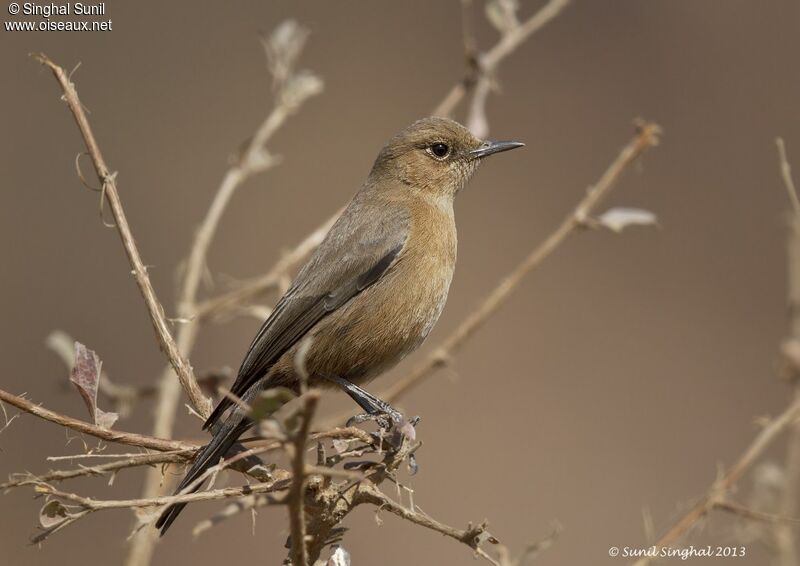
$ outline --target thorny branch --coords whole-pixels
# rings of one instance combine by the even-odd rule
[[[108,441],[131,445],[161,451],[182,450],[196,448],[196,446],[181,441],[158,438],[134,433],[122,432],[109,429],[63,415],[42,407],[28,400],[0,389],[0,401],[7,403],[21,410],[58,425]]]
[[[51,70],[63,90],[63,97],[74,117],[80,131],[93,164],[105,198],[108,203],[138,286],[143,297],[160,345],[167,357],[195,409],[201,412],[208,412],[210,404],[199,388],[190,364],[181,353],[171,333],[165,318],[163,308],[158,300],[137,247],[121,203],[116,184],[116,173],[112,173],[105,161],[89,123],[76,89],[65,70],[57,65],[44,54],[37,54],[36,59]]]

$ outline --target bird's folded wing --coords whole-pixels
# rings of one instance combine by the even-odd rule
[[[374,222],[377,210],[369,210],[371,206],[354,201],[337,222],[316,252],[300,272],[291,287],[278,303],[253,340],[241,366],[236,380],[230,390],[233,395],[240,398],[269,371],[279,358],[295,344],[318,322],[387,274],[399,258],[408,234],[408,217],[401,212],[389,215],[384,210],[380,222]],[[223,398],[205,423],[204,428],[210,428],[233,402],[229,399]]]

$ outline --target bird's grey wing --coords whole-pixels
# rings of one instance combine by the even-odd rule
[[[385,208],[361,202],[356,197],[331,230],[315,253],[300,272],[292,286],[278,303],[253,340],[240,368],[237,378],[230,390],[232,394],[240,398],[295,344],[318,322],[383,277],[398,260],[408,235],[408,217],[403,211],[387,213]],[[223,398],[205,423],[204,428],[208,428],[215,423],[232,403],[229,398]]]

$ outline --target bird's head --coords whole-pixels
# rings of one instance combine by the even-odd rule
[[[384,179],[395,179],[413,190],[423,191],[427,195],[452,198],[468,181],[482,160],[489,155],[523,146],[521,142],[493,141],[484,141],[473,136],[467,128],[448,118],[430,117],[418,120],[392,138],[379,154],[373,167],[372,175]]]

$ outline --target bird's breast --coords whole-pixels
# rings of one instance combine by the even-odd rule
[[[401,253],[392,268],[377,282],[359,294],[346,305],[325,319],[314,332],[314,344],[308,360],[312,371],[323,374],[333,374],[359,382],[370,379],[392,366],[422,343],[438,320],[446,301],[455,266],[457,242],[452,208],[423,207],[413,212],[407,240]]]

